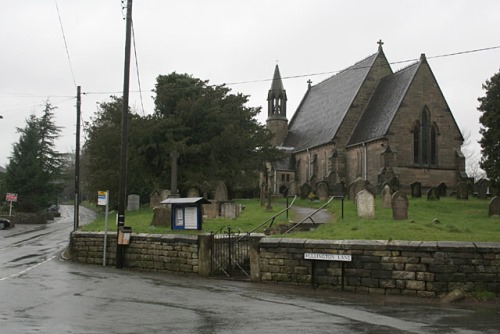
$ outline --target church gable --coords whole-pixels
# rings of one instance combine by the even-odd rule
[[[352,146],[383,138],[386,134],[402,102],[419,66],[419,62],[382,79],[378,85],[360,119],[353,131],[349,140],[347,146]]]
[[[448,169],[456,169],[456,154],[463,142],[463,137],[428,63],[422,55],[418,68],[387,134],[391,147],[399,152],[399,165],[419,167],[436,167]]]

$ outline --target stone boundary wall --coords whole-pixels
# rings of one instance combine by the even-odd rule
[[[250,246],[249,253],[251,268],[251,280],[257,282],[271,282],[312,286],[313,260],[304,260],[304,253],[349,254],[353,261],[345,262],[314,260],[314,282],[317,287],[341,290],[343,277],[343,290],[360,293],[397,294],[427,297],[439,297],[458,288],[468,291],[489,291],[500,295],[500,243],[391,241],[339,240],[313,240],[286,238],[271,238],[255,235],[249,239]],[[189,235],[132,234],[130,245],[126,246],[124,252],[124,268],[133,270],[154,271],[163,271],[206,276],[210,275],[212,257],[211,234]],[[102,265],[104,232],[85,232],[75,231],[71,235],[68,254],[72,261]],[[112,232],[108,234],[107,265],[115,265],[116,247],[116,233]]]
[[[169,235],[151,234],[132,234],[130,245],[126,246],[124,250],[124,267],[132,270],[153,271],[167,271],[185,273],[200,273],[199,262],[199,239],[203,239],[195,235],[177,235],[173,234]],[[71,234],[70,242],[68,250],[70,259],[76,262],[95,264],[103,264],[104,232],[86,232],[76,231]],[[106,254],[106,265],[115,265],[116,253],[116,232],[108,232]]]
[[[304,285],[311,285],[312,267],[312,260],[304,260],[304,253],[350,254],[352,258],[352,262],[344,262],[344,290],[365,293],[416,295],[424,297],[438,297],[459,288],[468,291],[490,291],[500,295],[500,243],[389,241],[368,241],[362,240],[328,241],[316,240],[263,238],[259,244],[259,273],[252,273],[264,282],[283,282]],[[342,289],[342,262],[315,260],[315,282],[320,288]]]

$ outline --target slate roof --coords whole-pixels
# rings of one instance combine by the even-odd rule
[[[367,106],[353,132],[346,146],[351,146],[365,142],[378,139],[385,136],[410,85],[421,62],[417,62],[401,70],[382,79],[375,90]]]
[[[376,53],[316,85],[310,87],[307,92],[290,122],[288,135],[283,145],[289,147],[293,147],[296,152],[330,142],[334,137],[359,90],[379,53]]]

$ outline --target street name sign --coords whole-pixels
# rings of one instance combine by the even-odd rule
[[[332,261],[336,261],[351,262],[352,260],[352,256],[348,254],[339,254],[319,253],[304,253],[304,259],[309,260],[315,260]]]

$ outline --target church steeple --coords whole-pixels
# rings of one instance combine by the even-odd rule
[[[268,93],[267,102],[268,100],[268,111],[267,128],[275,135],[272,141],[275,146],[281,145],[285,139],[288,133],[288,121],[286,117],[287,101],[286,91],[284,88],[278,65],[276,63],[272,83]]]
[[[276,64],[275,68],[272,82],[271,87],[268,93],[268,99],[267,97],[268,105],[268,118],[282,117],[286,118],[286,104],[287,100],[286,91],[284,88],[279,69],[278,64]]]

